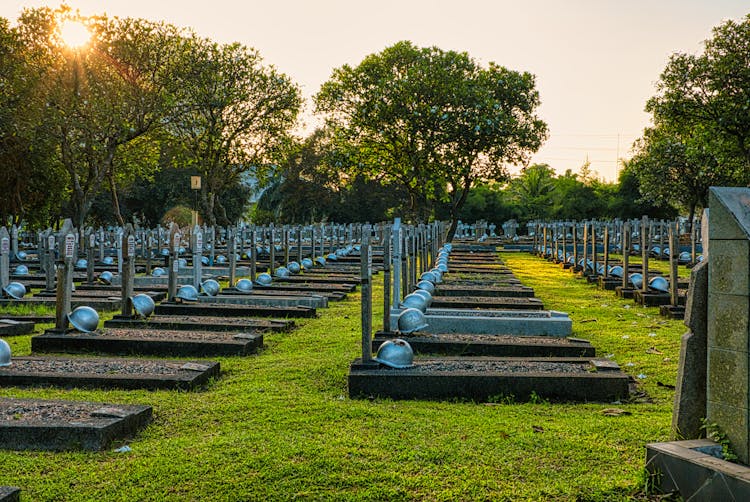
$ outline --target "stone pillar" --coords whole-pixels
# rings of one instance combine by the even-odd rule
[[[371,285],[372,271],[372,249],[370,245],[371,234],[372,230],[370,225],[365,225],[362,230],[361,251],[360,261],[361,263],[360,272],[361,294],[362,360],[365,364],[370,361],[372,357],[371,349],[372,345],[372,289]]]
[[[230,227],[227,230],[227,250],[229,262],[229,284],[232,288],[235,284],[236,276],[236,257],[237,253],[236,240],[236,232],[234,228]]]
[[[709,205],[710,209],[708,231],[710,255],[708,259],[708,270],[707,357],[707,416],[709,423],[715,423],[727,437],[740,462],[747,464],[750,460],[750,370],[749,366],[750,318],[750,188],[722,188],[712,187],[709,191]]]
[[[128,222],[122,234],[120,246],[122,253],[123,260],[121,282],[121,315],[127,318],[131,318],[133,313],[132,299],[134,288],[135,265],[136,257],[136,242],[135,233],[131,224]]]
[[[399,307],[401,292],[401,267],[402,269],[401,223],[400,218],[395,218],[392,235],[392,239],[393,251],[392,255],[393,259],[393,284],[392,307],[397,310]]]
[[[57,270],[55,331],[62,332],[66,331],[68,327],[68,323],[67,314],[71,312],[71,300],[73,280],[73,265],[75,258],[75,230],[70,219],[66,219],[61,229],[60,256],[60,262]]]
[[[0,289],[4,288],[8,285],[10,278],[10,258],[11,248],[10,237],[6,228],[4,227],[0,227]]]
[[[393,245],[391,239],[391,232],[390,227],[385,226],[382,231],[383,239],[384,237],[383,254],[383,278],[384,284],[383,289],[384,299],[383,303],[384,307],[383,318],[383,330],[389,333],[391,329],[390,320],[391,286],[391,263],[392,249]]]
[[[168,301],[174,301],[177,290],[177,286],[179,269],[179,251],[181,236],[177,226],[173,221],[170,226],[169,237],[169,243],[170,251],[168,265]]]
[[[199,292],[202,279],[202,263],[201,261],[203,245],[203,233],[201,229],[198,225],[195,224],[191,238],[192,259],[193,271],[193,285]]]
[[[89,227],[86,232],[84,240],[86,247],[87,271],[87,283],[91,285],[94,281],[95,263],[95,258],[94,254],[96,242],[96,238],[95,234],[91,228]]]

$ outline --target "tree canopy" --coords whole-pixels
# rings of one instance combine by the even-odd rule
[[[315,97],[317,111],[325,116],[327,123],[335,132],[343,156],[336,167],[350,174],[356,173],[400,185],[410,195],[409,208],[414,218],[427,219],[438,201],[448,201],[453,224],[450,231],[455,231],[457,216],[474,182],[481,180],[502,180],[507,178],[506,162],[523,163],[546,137],[546,124],[534,114],[540,100],[533,75],[510,70],[491,62],[485,69],[466,53],[442,50],[436,47],[420,48],[405,41],[366,57],[357,67],[345,65],[337,69]]]

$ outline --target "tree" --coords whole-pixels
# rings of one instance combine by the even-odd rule
[[[546,164],[534,164],[523,169],[522,173],[511,181],[509,188],[517,205],[521,208],[523,220],[532,220],[549,218],[552,214],[553,195],[555,190],[554,171]]]
[[[638,153],[633,166],[645,195],[655,201],[675,203],[687,208],[692,216],[696,207],[705,205],[707,187],[713,184],[746,184],[750,179],[750,15],[740,22],[729,21],[713,29],[713,37],[704,43],[705,47],[701,54],[676,54],[671,57],[657,84],[657,94],[647,102],[646,111],[652,113],[654,126],[646,130],[636,145]]]
[[[532,74],[512,71],[492,63],[483,68],[467,54],[442,50],[436,47],[419,48],[403,40],[377,54],[368,55],[357,67],[345,65],[337,69],[315,97],[316,111],[324,115],[328,124],[335,132],[346,161],[339,166],[343,171],[401,186],[409,195],[409,210],[413,218],[425,220],[429,217],[435,203],[441,200],[449,203],[452,224],[448,236],[455,232],[458,216],[474,183],[480,180],[503,180],[507,178],[506,162],[522,163],[539,147],[546,136],[546,125],[533,114],[540,101]]]
[[[202,213],[207,224],[229,224],[230,221],[220,197],[231,187],[236,185],[244,175],[250,174],[262,181],[289,145],[289,131],[294,124],[301,106],[300,90],[288,78],[271,67],[263,65],[260,55],[254,50],[237,43],[222,45],[195,36],[185,40],[185,66],[190,70],[173,78],[171,87],[176,97],[176,104],[169,119],[169,131],[181,147],[184,161],[202,175],[200,194]]]
[[[83,18],[65,6],[56,11],[46,8],[25,10],[20,17],[17,29],[23,43],[40,56],[30,64],[41,74],[39,91],[45,105],[45,113],[38,126],[54,145],[52,160],[68,174],[70,202],[68,212],[77,227],[82,227],[95,197],[106,180],[113,189],[111,195],[116,196],[115,181],[131,163],[116,164],[116,158],[123,148],[159,127],[170,102],[165,85],[174,75],[175,51],[179,46],[180,31],[170,25],[137,19],[100,16]],[[59,36],[58,25],[67,18],[86,24],[92,35],[91,43],[80,49],[65,46]],[[113,205],[117,215],[119,206],[115,198]]]
[[[641,192],[639,179],[635,172],[633,162],[624,160],[613,197],[609,204],[607,212],[609,216],[624,219],[632,219],[647,215],[652,218],[670,219],[675,217],[678,213],[676,209],[667,202],[657,203],[646,199]]]

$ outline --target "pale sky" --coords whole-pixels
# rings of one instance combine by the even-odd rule
[[[257,49],[264,58],[300,85],[311,109],[310,98],[330,76],[333,69],[347,63],[355,65],[367,55],[378,52],[400,40],[410,40],[420,46],[437,46],[446,50],[465,51],[483,63],[493,61],[510,69],[535,73],[542,103],[537,112],[550,128],[550,138],[532,160],[550,164],[559,174],[570,168],[576,173],[588,156],[594,170],[607,180],[615,180],[618,156],[628,158],[631,145],[649,123],[649,116],[642,110],[672,52],[698,53],[714,26],[729,18],[737,20],[750,13],[748,0],[385,0],[367,2],[352,0],[70,0],[66,3],[86,15],[103,13],[165,21],[178,26],[193,28],[198,34],[220,42],[239,42]],[[14,22],[22,8],[46,5],[57,7],[57,2],[34,0],[0,0],[0,15]],[[316,121],[308,112],[305,119],[309,129]]]

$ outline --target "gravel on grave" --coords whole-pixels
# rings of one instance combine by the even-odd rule
[[[143,327],[148,328],[149,321],[153,321],[155,325],[174,324],[185,324],[208,325],[214,324],[229,325],[235,325],[241,328],[245,326],[251,325],[258,321],[263,321],[269,319],[260,319],[244,317],[199,316],[197,315],[174,315],[160,314],[141,321]]]
[[[0,374],[7,373],[41,373],[58,374],[62,373],[110,375],[115,374],[121,375],[125,374],[138,375],[164,375],[193,374],[194,372],[183,369],[184,361],[175,362],[171,361],[141,359],[137,360],[133,359],[65,358],[14,358],[10,366],[0,368]]]
[[[569,345],[573,342],[563,337],[521,336],[505,335],[471,334],[457,334],[453,333],[445,334],[438,334],[416,333],[413,335],[400,335],[401,338],[407,341],[411,339],[425,339],[433,341],[446,342],[469,343],[487,343],[510,344],[517,344],[522,343],[527,344],[560,345]]]
[[[497,373],[588,373],[592,368],[591,364],[584,362],[555,362],[520,360],[500,360],[491,358],[483,359],[469,359],[452,358],[446,359],[415,360],[413,366],[402,370],[393,370],[423,373],[448,372]]]
[[[22,399],[0,398],[0,424],[7,422],[12,424],[61,422],[95,423],[110,419],[91,415],[97,411],[107,407],[120,408],[116,405],[110,405],[102,403],[62,401],[42,401],[30,399]]]
[[[174,340],[195,341],[224,341],[233,340],[235,336],[239,332],[205,331],[177,330],[161,329],[116,328],[104,328],[91,333],[86,334],[82,333],[69,333],[64,336],[96,337],[124,339]]]

